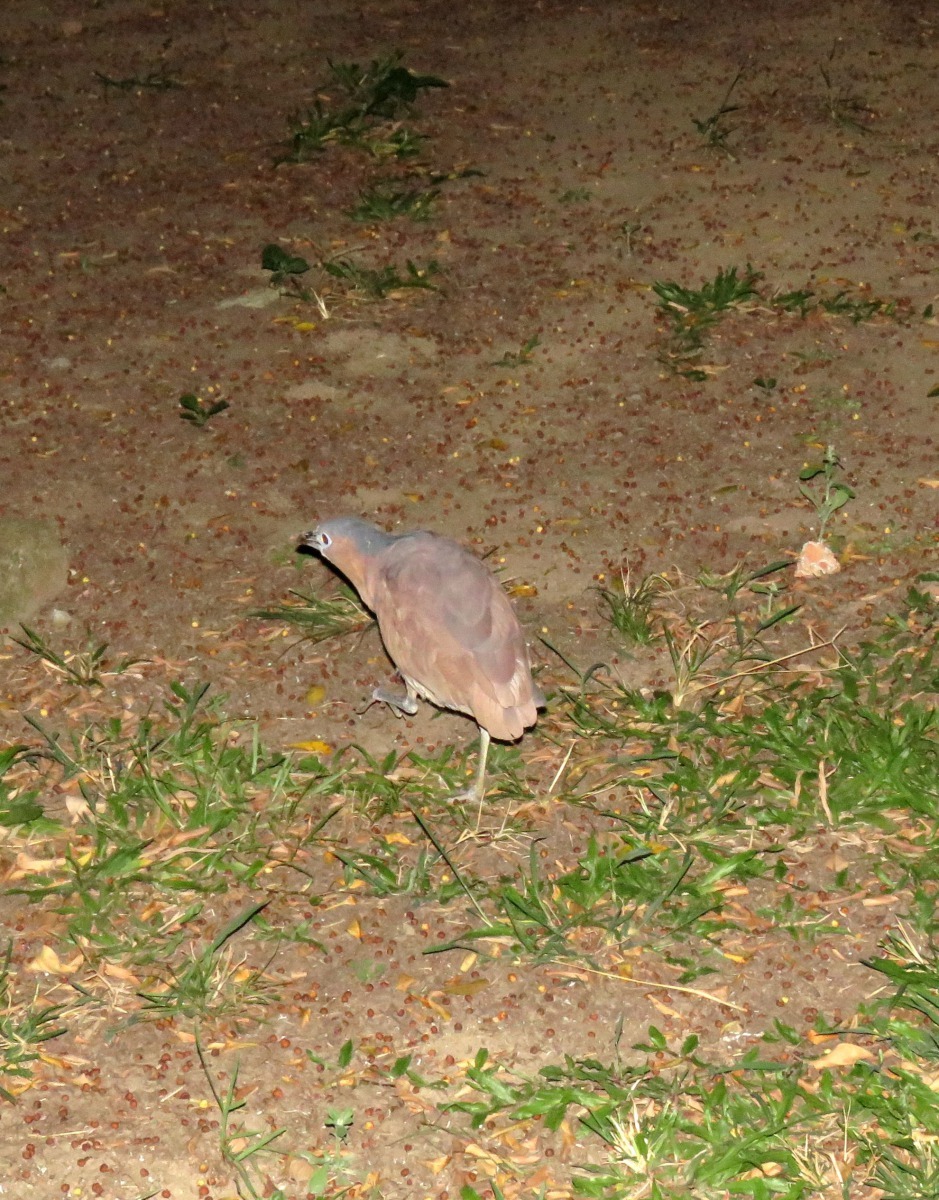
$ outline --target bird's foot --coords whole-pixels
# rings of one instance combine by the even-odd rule
[[[372,703],[376,702],[385,703],[394,711],[397,716],[414,715],[418,710],[418,701],[408,693],[398,693],[382,688],[376,688],[372,694]]]

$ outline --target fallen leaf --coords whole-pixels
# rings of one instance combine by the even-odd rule
[[[452,1019],[452,1015],[448,1009],[427,996],[419,996],[420,1003],[425,1007],[436,1013],[441,1020],[448,1021]]]
[[[383,840],[388,845],[396,845],[409,846],[413,844],[411,839],[401,832],[392,831],[384,835]]]
[[[817,1070],[823,1070],[834,1067],[851,1066],[862,1060],[872,1060],[874,1055],[864,1047],[852,1043],[844,1042],[836,1046],[808,1064]]]
[[[652,1005],[661,1013],[664,1015],[680,1019],[682,1014],[674,1008],[660,1001],[653,995],[648,995],[647,998]]]
[[[91,814],[91,809],[84,797],[80,794],[72,793],[66,793],[64,801],[67,812],[74,822]]]
[[[447,982],[443,987],[443,991],[449,995],[468,996],[474,996],[479,992],[490,986],[490,981],[485,978],[473,980],[464,980],[458,979]]]
[[[26,964],[26,969],[35,972],[45,972],[64,975],[73,973],[79,968],[83,960],[79,953],[71,960],[65,963],[51,947],[44,945],[39,953],[33,960]]]
[[[819,1044],[832,1041],[836,1035],[832,1034],[820,1033],[814,1030],[808,1030],[805,1036],[810,1043],[815,1044]]]

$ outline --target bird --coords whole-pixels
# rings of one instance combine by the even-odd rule
[[[497,579],[482,561],[455,540],[426,530],[392,534],[361,518],[345,516],[327,520],[303,536],[302,544],[312,549],[347,578],[377,620],[384,647],[407,687],[404,695],[378,686],[371,700],[388,704],[399,715],[417,713],[419,698],[475,719],[479,730],[479,756],[474,786],[454,799],[483,801],[490,740],[515,741],[537,721],[537,710],[546,706],[543,694],[532,676],[528,647],[513,608]]]

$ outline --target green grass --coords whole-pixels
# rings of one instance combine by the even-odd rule
[[[70,1007],[65,1004],[52,1004],[41,1002],[36,988],[29,1000],[19,999],[11,966],[13,942],[9,942],[0,960],[0,1098],[9,1102],[15,1101],[15,1093],[4,1084],[14,1087],[18,1081],[29,1079],[33,1065],[39,1057],[44,1044],[62,1035],[67,1030],[61,1019]]]
[[[665,353],[666,360],[680,373],[696,380],[706,379],[708,374],[694,364],[704,347],[705,339],[726,313],[758,298],[757,283],[763,277],[748,264],[741,274],[736,266],[719,270],[713,280],[705,282],[699,289],[688,288],[674,281],[656,281],[651,286],[658,297],[660,310],[670,323],[670,333]]]
[[[415,74],[402,65],[402,55],[397,53],[363,64],[328,62],[329,77],[320,90],[338,97],[333,105],[317,98],[309,108],[288,118],[289,136],[285,152],[275,159],[275,164],[306,162],[320,155],[332,145],[342,145],[365,151],[376,158],[410,158],[420,151],[424,137],[400,124],[400,117],[411,112],[421,93],[427,90],[444,88],[449,85],[437,76]]]
[[[873,114],[868,104],[852,90],[839,84],[836,78],[834,65],[841,38],[833,42],[825,63],[818,67],[825,88],[824,107],[830,120],[840,127],[867,134],[871,132],[868,122]]]
[[[379,268],[364,266],[347,257],[321,261],[318,266],[329,277],[342,283],[347,293],[369,301],[381,301],[399,292],[411,289],[437,291],[437,286],[430,281],[440,270],[437,260],[430,260],[421,268],[410,260],[406,261],[404,272],[392,263]],[[299,280],[310,270],[310,264],[301,256],[290,255],[275,243],[270,243],[262,250],[262,268],[271,272],[270,285],[280,287],[284,294],[305,301],[315,300],[323,313],[327,315],[322,297],[313,288],[305,288]]]
[[[624,572],[618,585],[610,588],[600,587],[597,591],[610,624],[626,645],[645,646],[662,636],[662,630],[654,611],[655,602],[668,585],[663,576],[654,575],[645,577],[637,584],[633,584],[628,573]]]
[[[701,1052],[696,1034],[674,1046],[658,1028],[650,1026],[645,1041],[620,1051],[612,1059],[566,1056],[527,1076],[502,1066],[481,1049],[466,1072],[461,1097],[443,1105],[444,1112],[465,1118],[474,1131],[513,1125],[530,1136],[533,1126],[551,1133],[575,1121],[586,1161],[574,1169],[573,1195],[609,1200],[678,1200],[690,1196],[716,1200],[729,1194],[763,1200],[841,1197],[850,1200],[874,1186],[897,1200],[923,1200],[934,1195],[939,1176],[933,1143],[939,1131],[939,1102],[931,1082],[938,1056],[936,1036],[939,1019],[939,969],[934,951],[925,954],[906,938],[891,942],[890,953],[867,964],[888,976],[897,991],[872,1007],[867,1026],[829,1031],[819,1047],[807,1046],[795,1030],[779,1022],[762,1036],[762,1046],[719,1061]],[[826,1065],[821,1055],[842,1045],[866,1047],[868,1054],[853,1066]]]
[[[63,918],[65,936],[91,961],[117,959],[144,967],[171,957],[199,925],[204,899],[238,886],[249,887],[267,865],[271,840],[306,796],[333,789],[335,777],[312,756],[297,766],[281,755],[267,755],[255,738],[244,745],[232,744],[213,708],[203,706],[207,687],[189,690],[176,684],[162,720],[145,719],[136,731],[125,733],[120,719],[92,727],[68,743],[32,720],[45,743],[39,753],[83,803],[81,814],[61,855],[35,869],[9,891],[37,902],[48,901]],[[255,810],[253,798],[260,793],[268,799],[263,814]]]
[[[333,278],[342,282],[350,292],[355,293],[368,301],[382,301],[397,292],[409,289],[437,291],[431,280],[440,270],[436,260],[430,260],[424,267],[418,267],[412,260],[407,260],[403,275],[393,263],[377,269],[363,266],[346,257],[322,262],[323,269]]]
[[[791,291],[773,293],[769,299],[772,306],[780,311],[794,313],[803,318],[809,316],[813,310],[817,309],[835,317],[847,317],[854,325],[871,320],[878,316],[893,318],[897,311],[897,302],[855,295],[843,289],[831,295],[820,295],[811,289],[803,288]]]
[[[23,638],[11,638],[15,643],[41,660],[64,681],[71,685],[86,688],[103,688],[105,677],[123,674],[140,660],[124,659],[112,665],[107,662],[108,643],[90,643],[84,651],[57,651],[49,644],[48,640],[29,627],[22,625]]]
[[[492,365],[499,367],[519,367],[531,363],[533,359],[535,350],[541,343],[540,339],[536,333],[523,342],[517,351],[508,351],[499,359],[494,361]]]
[[[690,288],[675,281],[654,281],[651,288],[658,298],[660,315],[667,321],[668,331],[660,352],[660,359],[676,373],[695,381],[705,381],[715,370],[701,358],[709,340],[723,319],[733,310],[793,313],[804,319],[817,310],[837,318],[848,318],[854,325],[880,317],[896,318],[899,307],[897,302],[878,299],[865,293],[857,295],[843,289],[831,295],[820,295],[810,288],[764,293],[757,286],[764,276],[748,263],[742,270],[735,266],[719,269],[715,277],[698,288]]]
[[[741,68],[730,83],[718,107],[706,118],[692,118],[693,125],[708,147],[721,151],[732,160],[736,159],[728,146],[728,139],[734,131],[728,120],[732,113],[739,111],[741,106],[730,103],[731,97],[744,74],[744,68]]]
[[[194,425],[198,428],[204,428],[211,419],[228,409],[230,405],[228,401],[222,400],[207,401],[193,393],[187,393],[180,396],[179,401],[179,416],[184,420]]]
[[[446,800],[472,763],[469,747],[375,758],[350,745],[330,758],[267,752],[252,723],[232,724],[202,688],[173,684],[162,707],[145,718],[107,717],[64,734],[31,717],[34,736],[0,749],[5,895],[28,901],[50,949],[81,964],[68,977],[82,1009],[49,997],[7,952],[0,974],[0,1089],[7,1100],[28,1088],[45,1043],[109,1002],[101,978],[130,976],[121,993],[121,1020],[159,1019],[197,1038],[216,1025],[248,1029],[286,1009],[271,955],[297,942],[306,954],[322,954],[345,905],[404,903],[428,929],[422,952],[558,968],[588,982],[598,973],[655,995],[674,990],[718,1016],[735,996],[707,989],[754,921],[794,953],[843,933],[830,923],[838,905],[878,891],[907,897],[905,922],[866,963],[889,994],[836,1030],[819,1018],[816,1043],[778,1021],[747,1054],[703,1052],[694,1036],[675,1039],[654,1029],[627,1051],[608,1030],[593,1057],[554,1053],[526,1074],[481,1050],[442,1077],[388,1048],[388,1060],[344,1046],[325,1070],[319,1142],[301,1142],[318,1194],[333,1194],[349,1181],[359,1113],[392,1102],[396,1088],[415,1089],[428,1121],[488,1148],[507,1130],[550,1142],[571,1130],[582,1149],[575,1168],[553,1160],[579,1196],[607,1199],[853,1198],[873,1186],[904,1200],[932,1195],[939,1110],[930,1081],[938,1059],[939,728],[936,606],[922,593],[850,651],[830,644],[807,655],[782,653],[773,638],[796,633],[782,563],[718,574],[663,593],[660,580],[624,580],[599,602],[626,650],[648,634],[667,678],[660,691],[632,691],[597,666],[554,693],[542,730],[569,759],[552,796],[528,788],[524,763],[539,734],[492,755],[493,787],[482,815],[463,813]],[[278,1165],[294,1142],[279,1120],[246,1116],[244,1081],[213,1064],[207,1097],[219,1115],[219,1151],[247,1197],[276,1193]],[[835,845],[843,835],[859,853],[829,878],[826,903],[807,904],[788,871],[792,844]],[[314,596],[265,614],[332,637],[364,616],[342,595],[322,609]],[[388,961],[365,947],[355,972],[363,987],[391,981]],[[840,1066],[808,1063],[838,1043],[862,1044],[872,1057]],[[68,816],[47,801],[58,794],[71,798]],[[284,899],[303,896],[303,919]]]
[[[403,187],[396,181],[380,181],[365,188],[360,195],[358,203],[347,213],[351,219],[361,222],[376,223],[405,217],[417,222],[427,221],[433,213],[435,203],[440,194],[439,189],[424,189]]]
[[[337,594],[323,597],[294,590],[289,593],[292,599],[284,603],[256,610],[249,614],[254,618],[273,621],[281,621],[296,628],[308,640],[317,642],[365,629],[373,623],[373,618],[362,606],[354,592],[344,586]]]

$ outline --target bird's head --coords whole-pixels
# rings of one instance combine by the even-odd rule
[[[302,543],[317,552],[349,579],[366,604],[370,603],[372,573],[376,566],[379,554],[395,540],[394,536],[363,520],[353,517],[342,517],[325,521],[303,536]]]

